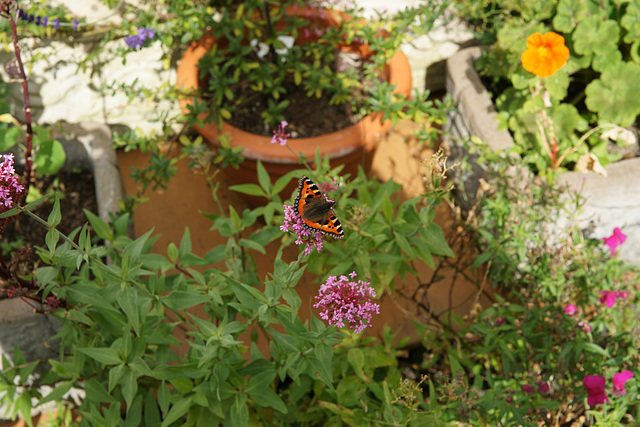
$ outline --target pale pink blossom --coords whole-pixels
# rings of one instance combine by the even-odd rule
[[[360,280],[354,282],[357,273],[353,272],[348,276],[329,276],[325,284],[321,285],[319,295],[314,298],[318,301],[312,307],[321,308],[320,317],[325,320],[331,325],[342,327],[348,326],[356,333],[361,333],[366,327],[370,327],[373,313],[379,314],[379,304],[374,303],[370,300],[376,297],[375,291],[368,282]]]

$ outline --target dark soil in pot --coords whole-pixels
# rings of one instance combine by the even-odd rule
[[[276,102],[286,100],[290,102],[284,114],[288,123],[286,132],[291,134],[291,138],[301,138],[312,137],[329,134],[346,128],[358,122],[361,118],[353,109],[353,103],[345,103],[337,105],[331,105],[332,93],[324,89],[321,97],[307,96],[303,84],[297,87],[293,80],[284,82],[283,86],[286,91]],[[247,84],[240,83],[231,87],[235,100],[244,100],[237,107],[236,111],[230,119],[226,121],[233,126],[249,133],[271,137],[277,126],[270,127],[265,125],[261,116],[268,108],[269,97],[260,96]],[[360,84],[367,85],[362,76],[363,72],[363,59],[360,55],[350,52],[338,51],[334,62],[331,67],[334,71],[338,70],[354,72],[361,77]],[[362,87],[352,92],[353,100],[357,104],[367,96]],[[254,61],[270,61],[268,54],[265,58],[253,58]],[[205,80],[202,87],[208,87]],[[206,93],[202,98],[207,99]]]
[[[62,221],[57,227],[60,232],[67,235],[76,228],[82,227],[87,221],[83,208],[95,213],[98,211],[95,190],[94,177],[92,171],[71,172],[62,170],[54,176],[45,176],[35,182],[38,189],[42,194],[53,191],[59,191],[64,194],[60,201]],[[35,253],[35,246],[45,247],[46,229],[26,214],[18,215],[17,219],[5,227],[0,238],[3,259],[9,268],[20,276],[32,273],[39,263],[39,258]],[[51,212],[53,205],[52,196],[33,210],[35,214],[46,220]],[[6,290],[17,286],[14,281],[0,276],[0,299],[6,297]]]

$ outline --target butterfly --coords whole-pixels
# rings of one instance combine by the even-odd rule
[[[304,175],[299,181],[298,194],[295,200],[294,207],[295,213],[301,216],[303,222],[305,227],[313,231],[319,231],[336,239],[341,239],[345,236],[340,222],[333,212],[334,201],[327,201],[317,185]]]

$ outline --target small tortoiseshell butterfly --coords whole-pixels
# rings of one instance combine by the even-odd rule
[[[317,185],[311,181],[308,177],[304,176],[299,180],[298,194],[294,204],[294,210],[296,214],[300,215],[305,227],[314,231],[319,231],[336,239],[343,239],[344,233],[341,224],[332,209],[335,204],[333,201],[327,201]]]

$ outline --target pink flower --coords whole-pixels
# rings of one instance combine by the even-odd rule
[[[534,393],[534,387],[529,384],[525,384],[523,385],[522,386],[522,391],[527,394],[529,395],[533,395]]]
[[[320,317],[325,320],[331,325],[335,325],[339,327],[345,327],[345,322],[349,324],[349,328],[353,329],[356,334],[371,326],[372,313],[379,314],[379,305],[371,302],[371,298],[376,298],[376,293],[369,283],[361,280],[353,281],[357,274],[353,271],[348,277],[344,275],[340,276],[329,276],[325,284],[321,285],[319,295],[314,298],[318,301],[312,307],[321,308]]]
[[[495,327],[498,327],[502,325],[507,320],[502,316],[501,316],[497,318],[494,324]]]
[[[614,306],[616,301],[617,292],[611,291],[604,291],[600,290],[601,296],[599,300],[602,303],[604,303],[610,308]]]
[[[614,374],[612,379],[613,387],[613,392],[614,396],[621,396],[626,394],[625,385],[626,381],[627,381],[635,376],[631,371],[623,370],[622,372]]]
[[[601,296],[599,300],[602,303],[606,303],[607,307],[612,308],[615,304],[616,298],[625,299],[629,296],[627,291],[606,291],[600,290]]]
[[[333,192],[343,185],[342,181],[339,184],[337,178],[333,178],[333,182],[327,181],[324,182],[319,186],[322,193],[325,194]]]
[[[577,307],[573,304],[568,304],[568,305],[564,307],[564,314],[565,314],[571,317],[577,312]]]
[[[284,205],[284,211],[285,217],[283,223],[280,228],[284,233],[290,230],[297,234],[296,244],[300,245],[304,243],[307,245],[305,249],[305,255],[310,255],[313,251],[314,246],[319,254],[323,247],[322,233],[313,231],[305,227],[301,216],[297,214],[292,206],[288,205]]]
[[[581,329],[586,333],[590,333],[593,329],[593,328],[588,321],[580,320],[577,325],[580,329]]]
[[[550,388],[548,383],[546,382],[542,382],[538,384],[538,390],[540,394],[544,394],[548,393]]]
[[[20,193],[24,192],[24,187],[18,178],[15,174],[13,155],[12,153],[1,156],[5,159],[0,164],[0,213],[5,212],[16,206],[20,198]],[[0,219],[0,233],[5,226],[15,219],[15,215],[7,218]]]
[[[620,228],[616,227],[613,232],[613,234],[609,237],[602,239],[609,248],[612,256],[617,254],[617,247],[626,241],[627,236],[621,232]]]
[[[594,406],[597,404],[606,402],[609,403],[609,400],[605,393],[605,388],[606,382],[605,377],[598,375],[586,375],[583,379],[583,386],[587,389],[588,397],[588,402],[589,406]]]
[[[288,126],[288,122],[284,121],[282,121],[277,130],[273,131],[273,136],[271,142],[273,144],[278,143],[283,146],[287,145],[288,138],[290,137],[290,133],[285,133],[285,127]]]

